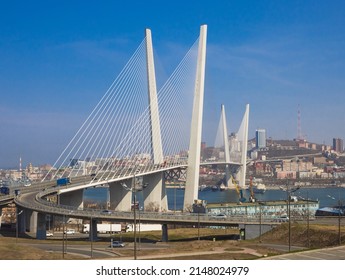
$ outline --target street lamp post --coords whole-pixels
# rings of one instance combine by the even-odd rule
[[[198,241],[200,241],[200,207],[198,210]]]
[[[65,215],[63,215],[63,219],[62,223],[63,227],[62,230],[63,228],[62,235],[62,257],[64,260],[65,250],[65,239],[64,241],[65,237]]]
[[[342,204],[340,198],[340,194],[339,192],[338,205],[338,243],[340,247],[341,244],[341,214]],[[334,200],[336,200],[336,198],[332,196],[328,195],[326,195],[330,198]]]
[[[139,232],[139,239],[138,237],[139,241],[139,252],[141,248],[141,226],[140,213],[141,209],[140,208],[139,201],[138,203],[138,212],[139,216],[138,214],[139,226],[138,228]]]
[[[134,214],[134,260],[138,259],[137,258],[137,250],[136,229],[136,191],[134,190],[134,208],[133,212],[134,210],[133,216]],[[132,194],[133,192],[133,186],[132,188]],[[135,177],[134,175],[134,179],[135,181]]]
[[[132,196],[134,201],[133,206],[133,212],[134,228],[133,233],[134,231],[134,260],[138,259],[137,258],[137,228],[136,230],[137,225],[136,210],[137,202],[136,191],[137,193],[136,184],[136,178],[135,174],[134,174],[130,189],[125,183],[121,183],[122,187],[127,190],[132,192]],[[148,186],[147,184],[143,184],[143,189],[147,187]],[[139,220],[140,218],[140,208],[139,210]],[[139,230],[139,234],[140,236],[140,232]],[[140,224],[140,219],[139,222]]]
[[[288,243],[289,249],[289,253],[291,250],[291,196],[287,191],[288,197],[287,196],[288,202],[288,216],[289,222],[288,220],[289,226],[288,224],[289,230],[288,235],[289,245]]]
[[[90,217],[90,242],[91,247],[90,250],[91,248],[90,256],[92,260],[93,257],[93,232],[92,221],[92,217]]]
[[[280,189],[284,191],[285,190],[286,192],[287,198],[287,202],[288,220],[288,247],[289,253],[291,250],[291,193],[293,193],[300,189],[300,186],[297,187],[293,189],[291,189],[288,182],[286,184],[286,189],[285,189],[281,187]]]
[[[259,204],[259,214],[260,212],[259,221],[259,225],[260,223],[259,230],[259,241],[261,244],[262,240],[261,242],[262,228],[262,206],[266,204],[263,202],[258,202]]]
[[[308,190],[307,193],[307,236],[308,244],[308,248],[310,248],[310,216],[309,203],[309,199]]]
[[[67,254],[67,237],[68,239],[67,232],[66,215],[63,215],[63,231],[62,235],[63,233],[62,240],[62,256],[64,260],[64,255]]]
[[[174,193],[174,214],[176,211],[176,186],[175,184]]]
[[[19,213],[16,213],[16,244],[18,241],[18,220],[19,214],[20,216],[23,212],[23,211],[22,209]]]

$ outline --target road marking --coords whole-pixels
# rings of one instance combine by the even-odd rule
[[[336,254],[332,253],[327,253],[320,251],[318,252],[314,252],[316,253],[330,256],[336,256]]]
[[[277,256],[276,260],[277,259],[280,260],[278,259],[285,260],[291,260],[289,258],[281,257],[282,256]]]
[[[298,254],[302,256],[302,257],[309,258],[319,260],[323,260],[323,258],[314,257],[310,255],[306,254]]]

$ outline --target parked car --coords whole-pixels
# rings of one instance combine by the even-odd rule
[[[51,232],[46,232],[46,237],[52,237],[53,235],[53,233]]]
[[[111,245],[109,246],[112,247],[124,247],[125,245],[123,242],[119,241],[112,241]]]

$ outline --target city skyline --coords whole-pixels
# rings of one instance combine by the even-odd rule
[[[211,147],[215,135],[220,114],[220,103],[226,106],[229,132],[237,131],[247,103],[251,105],[249,125],[249,138],[253,138],[257,128],[265,128],[268,137],[275,139],[292,139],[297,137],[297,109],[301,111],[301,128],[303,136],[312,142],[331,145],[333,138],[345,138],[343,111],[344,103],[344,55],[345,35],[343,31],[345,4],[341,1],[322,3],[311,1],[263,1],[259,3],[255,1],[239,2],[220,1],[210,4],[206,1],[192,2],[178,1],[162,4],[158,1],[152,1],[154,9],[145,9],[147,4],[133,1],[119,5],[106,1],[100,6],[78,2],[71,3],[60,1],[54,5],[39,1],[19,4],[15,1],[2,5],[0,38],[0,86],[2,101],[0,106],[2,139],[0,158],[0,168],[19,166],[19,158],[23,158],[23,167],[30,162],[36,164],[53,163],[63,149],[127,61],[143,38],[145,28],[149,27],[152,31],[158,81],[162,84],[198,36],[200,24],[208,24],[208,29],[203,138]]]

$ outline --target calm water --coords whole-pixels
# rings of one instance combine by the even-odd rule
[[[338,205],[339,197],[343,205],[345,202],[345,188],[335,187],[328,187],[326,188],[302,188],[295,192],[294,195],[304,198],[308,198],[314,200],[319,200],[321,207]],[[223,202],[238,202],[238,196],[235,190],[215,191],[207,190],[205,191],[199,191],[199,199],[203,199],[210,203]],[[171,210],[183,208],[184,190],[174,189],[167,189],[168,202],[168,206]],[[106,202],[108,194],[107,188],[93,188],[85,190],[84,195],[85,200],[97,202]],[[268,190],[263,194],[255,194],[257,200],[263,201],[270,200],[285,200],[287,196],[286,192],[281,190]],[[137,198],[140,204],[142,204],[142,193],[138,191]],[[243,194],[245,198],[249,199],[249,191],[244,190]]]

